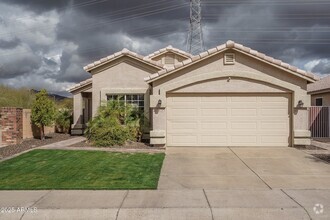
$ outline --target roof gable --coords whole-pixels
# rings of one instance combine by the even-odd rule
[[[112,62],[120,58],[125,56],[140,61],[140,62],[148,65],[154,67],[159,70],[163,68],[160,64],[154,61],[149,58],[144,57],[134,52],[128,50],[128,49],[125,48],[121,51],[116,53],[89,64],[86,66],[84,68],[85,71],[89,72],[95,69],[104,65]]]
[[[263,62],[267,63],[285,71],[298,76],[305,79],[310,82],[315,82],[319,78],[311,73],[297,68],[281,61],[268,56],[264,54],[252,49],[236,43],[232,41],[226,41],[228,42],[217,47],[211,49],[198,55],[188,59],[173,66],[165,68],[156,73],[151,75],[144,80],[150,83],[171,74],[194,64],[204,60],[213,56],[224,52],[230,49],[245,54]]]
[[[180,56],[188,59],[189,58],[193,57],[192,55],[182,50],[175,48],[170,45],[168,47],[164,48],[163,48],[148,55],[144,58],[152,59],[151,60],[155,58],[170,52]]]

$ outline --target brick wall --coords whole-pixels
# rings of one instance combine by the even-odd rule
[[[12,144],[16,144],[20,143],[23,139],[23,124],[22,119],[23,113],[23,109],[19,108],[5,107],[1,108],[0,109],[0,121],[2,132],[1,131],[2,139],[2,144],[7,145]]]

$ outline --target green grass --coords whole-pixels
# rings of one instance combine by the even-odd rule
[[[0,190],[31,190],[54,189],[93,189],[97,190],[106,189],[156,189],[158,182],[161,168],[165,154],[157,154],[135,153],[136,154],[93,151],[42,150],[34,150],[17,157],[0,163]]]

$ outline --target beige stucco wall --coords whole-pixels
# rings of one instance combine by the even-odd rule
[[[312,98],[311,102],[312,100],[312,106],[315,106],[316,104],[316,99],[319,98],[323,98],[323,106],[330,106],[330,91],[328,91],[328,92],[316,94],[312,94],[311,96]]]
[[[22,119],[23,125],[23,139],[32,138],[39,138],[40,136],[40,129],[36,126],[31,123],[31,109],[23,109],[23,115]],[[55,133],[55,126],[48,126],[46,127],[45,128],[45,134]]]
[[[99,68],[92,71],[93,77],[93,92],[92,96],[93,108],[93,115],[95,116],[99,107],[104,100],[105,102],[107,98],[107,94],[146,94],[145,99],[145,103],[146,115],[150,114],[149,113],[149,86],[144,80],[144,78],[157,71],[155,68],[138,62],[132,59],[123,57],[117,60],[117,61]]]
[[[159,110],[154,110],[153,121],[155,133],[159,135],[159,131],[166,131],[166,94],[170,92],[176,92],[191,93],[204,91],[215,93],[233,92],[240,93],[248,93],[265,92],[270,93],[287,92],[292,94],[292,106],[296,107],[299,100],[304,101],[304,107],[310,106],[310,97],[307,93],[307,81],[299,77],[293,75],[285,71],[235,51],[230,51],[236,53],[236,63],[233,65],[224,65],[223,58],[223,54],[219,54],[186,68],[153,82],[153,96],[151,96],[151,107]],[[294,135],[294,144],[308,144],[310,133],[308,130],[308,113],[306,108],[294,108],[292,119],[292,132]],[[151,142],[155,144],[166,144],[166,137],[162,138],[151,135]],[[162,101],[161,107],[157,106],[158,100]],[[158,130],[156,133],[156,127]]]

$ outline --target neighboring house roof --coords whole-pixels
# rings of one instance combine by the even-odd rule
[[[308,84],[307,89],[308,92],[311,93],[320,91],[330,89],[330,76],[329,76],[321,78],[319,81],[318,81],[314,83],[310,84]]]
[[[155,73],[144,79],[149,83],[152,82],[160,78],[164,77],[177,71],[192,65],[198,62],[206,59],[210,57],[223,52],[227,50],[232,49],[240,52],[254,57],[262,61],[276,66],[301,77],[306,79],[311,82],[314,82],[319,79],[319,78],[312,73],[302,70],[283,62],[280,60],[275,59],[257,51],[239,44],[232,41],[226,41],[228,42],[217,47],[210,49],[205,52],[203,52],[198,55],[188,59],[173,66],[165,68]]]
[[[123,50],[106,57],[103,58],[99,60],[89,64],[86,66],[84,68],[85,71],[89,72],[92,70],[105,64],[113,61],[124,56],[127,56],[137,60],[141,62],[155,67],[159,69],[161,69],[164,67],[159,63],[154,61],[147,57],[142,56],[134,52],[127,50],[129,49],[124,48]]]
[[[79,83],[68,89],[67,90],[68,92],[72,92],[84,87],[92,84],[92,78],[88,79]]]
[[[145,57],[146,58],[152,59],[153,58],[169,52],[171,52],[187,58],[190,58],[194,56],[182,50],[175,48],[170,45],[168,47],[164,48],[161,49],[150,54]]]

